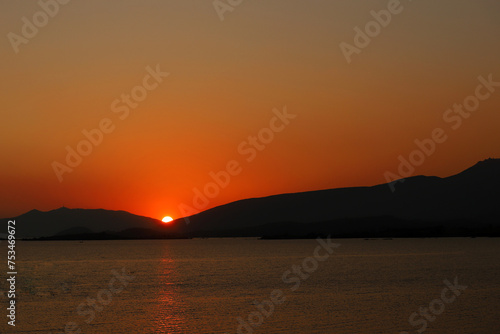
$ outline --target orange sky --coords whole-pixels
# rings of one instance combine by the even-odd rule
[[[354,44],[354,28],[374,20],[369,11],[386,9],[389,1],[244,1],[220,20],[211,1],[73,1],[61,6],[58,11],[16,54],[7,34],[22,34],[23,17],[30,19],[41,9],[37,2],[5,1],[0,3],[0,29],[5,37],[0,45],[2,131],[0,135],[1,217],[15,216],[31,209],[50,210],[64,205],[68,207],[117,209],[158,218],[168,215],[180,217],[179,204],[193,206],[194,188],[203,189],[211,180],[209,173],[225,169],[228,161],[236,160],[242,170],[202,208],[207,208],[244,198],[291,192],[383,183],[385,171],[397,172],[399,155],[406,157],[415,149],[414,139],[426,139],[437,126],[446,130],[449,137],[414,173],[449,176],[487,157],[499,157],[500,88],[487,99],[454,132],[442,118],[446,110],[475,92],[480,74],[500,80],[499,1],[401,1],[402,11],[348,64],[338,45],[343,42]],[[61,183],[53,169],[54,160],[64,165],[67,145],[74,148],[85,138],[81,131],[94,129],[107,117],[115,127],[71,173],[65,173]],[[237,150],[240,144],[269,125],[275,108],[284,108],[296,117],[250,162]],[[169,73],[122,121],[110,105],[142,83],[148,68],[157,67]]]

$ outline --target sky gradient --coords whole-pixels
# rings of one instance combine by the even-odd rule
[[[479,75],[500,81],[499,2],[492,0],[464,1],[401,1],[402,10],[348,64],[339,46],[343,42],[354,44],[355,28],[374,20],[369,11],[386,9],[389,1],[290,1],[243,1],[221,21],[211,1],[72,1],[59,6],[59,10],[16,54],[7,34],[22,34],[23,17],[32,18],[41,8],[37,2],[7,0],[0,3],[0,32],[5,36],[0,46],[2,79],[0,84],[1,112],[0,217],[11,217],[33,209],[49,210],[61,207],[123,210],[160,219],[166,214],[179,219],[181,203],[193,207],[194,188],[202,189],[211,179],[210,173],[226,169],[228,162],[239,161],[241,170],[203,209],[240,199],[281,193],[384,183],[386,171],[397,173],[400,155],[407,157],[416,148],[414,140],[429,138],[434,128],[444,128],[449,138],[415,170],[414,174],[450,176],[488,157],[500,157],[500,87],[454,131],[442,118],[447,109],[475,93]],[[67,145],[74,148],[85,138],[81,131],[94,129],[108,117],[115,127],[71,173],[65,173],[61,183],[54,171],[53,162],[65,163]],[[148,67],[170,73],[122,120],[111,105],[144,81]],[[249,163],[237,148],[267,126],[282,108],[295,116]]]

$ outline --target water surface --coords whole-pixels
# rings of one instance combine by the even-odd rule
[[[286,301],[278,305],[260,326],[242,329],[241,333],[398,333],[404,330],[414,334],[423,325],[413,326],[409,323],[410,315],[440,297],[446,279],[452,282],[456,276],[460,284],[467,285],[467,289],[429,323],[426,333],[495,333],[500,327],[500,244],[497,239],[479,238],[452,238],[448,239],[404,239],[382,240],[344,239],[334,240],[341,246],[304,279],[300,279],[300,286],[294,291],[290,290],[297,281],[285,283],[282,278],[284,273],[313,255],[318,244],[316,240],[197,239],[191,240],[105,241],[70,241],[18,242],[17,320],[15,330],[4,322],[0,326],[1,333],[61,333],[70,321],[83,333],[237,333],[239,316],[248,323],[248,316],[258,308],[252,302],[269,300],[273,290],[281,290]],[[109,293],[109,282],[115,276],[112,271],[122,272],[122,268],[134,277],[121,292]],[[98,294],[106,303],[91,322],[87,307],[76,309],[89,298],[98,300]],[[2,304],[6,305],[6,283],[2,282]],[[113,286],[118,290],[119,282],[115,281]],[[289,273],[288,279],[298,276]]]

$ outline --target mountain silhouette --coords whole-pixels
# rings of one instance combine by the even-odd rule
[[[286,194],[241,200],[213,208],[192,216],[165,224],[156,219],[136,215],[123,211],[114,211],[99,209],[69,209],[64,207],[46,212],[33,210],[12,219],[16,219],[16,233],[17,237],[32,238],[49,237],[53,239],[104,239],[157,238],[207,236],[311,237],[317,235],[329,234],[347,237],[385,237],[432,236],[499,235],[500,221],[500,159],[489,159],[480,162],[458,174],[443,178],[431,176],[415,176],[389,184],[383,184],[370,187],[354,187]]]
[[[109,231],[116,232],[136,228],[161,229],[163,225],[161,221],[152,218],[136,215],[123,211],[116,211],[100,209],[71,209],[64,207],[46,212],[34,210],[28,212],[17,217],[11,218],[16,220],[16,236],[25,238],[36,237],[42,237],[98,233]]]
[[[444,178],[423,176],[416,176],[392,183],[394,192],[387,183],[370,187],[354,187],[286,194],[242,200],[213,208],[187,218],[175,221],[179,225],[184,224],[184,229],[191,232],[236,229],[246,228],[281,222],[314,223],[345,219],[355,219],[375,217],[393,217],[401,220],[427,222],[469,221],[473,223],[496,224],[500,221],[500,211],[497,206],[500,201],[500,159],[487,159],[456,175]]]

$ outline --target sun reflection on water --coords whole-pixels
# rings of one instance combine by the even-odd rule
[[[154,312],[154,322],[157,333],[163,333],[172,334],[189,332],[186,325],[185,312],[186,307],[182,299],[178,284],[175,282],[178,276],[176,270],[176,263],[169,255],[167,243],[165,246],[162,257],[158,267],[158,285],[156,302],[156,306]]]

